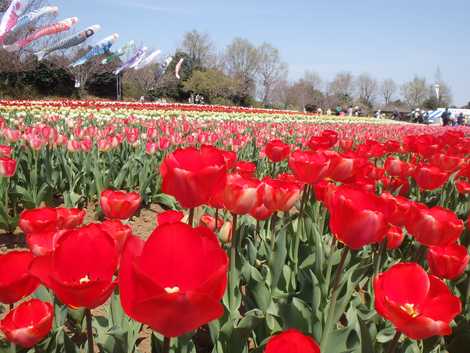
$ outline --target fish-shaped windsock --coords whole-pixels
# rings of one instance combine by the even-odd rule
[[[101,64],[105,65],[110,63],[122,56],[126,55],[134,48],[135,42],[131,40],[123,46],[117,51],[113,53],[110,53],[106,58],[102,60]]]
[[[117,33],[112,34],[112,35],[105,38],[96,44],[82,57],[72,64],[71,63],[70,67],[75,67],[81,65],[85,63],[92,58],[109,52],[114,43],[118,40],[119,36]]]
[[[35,54],[40,62],[43,58],[55,51],[60,50],[68,49],[81,44],[89,38],[95,34],[101,29],[101,25],[93,25],[78,33],[68,37],[60,41],[56,44],[51,47],[43,49]]]
[[[38,29],[26,37],[27,38],[22,39],[11,45],[4,46],[4,49],[10,52],[16,51],[20,49],[24,48],[28,46],[35,41],[43,37],[48,36],[55,35],[67,31],[75,25],[78,21],[78,17],[73,17]]]
[[[7,9],[2,18],[0,22],[0,46],[4,43],[5,36],[8,34],[31,4],[32,0],[13,0]]]
[[[180,77],[180,72],[182,65],[184,61],[184,58],[181,58],[177,64],[175,68],[175,75],[178,80],[182,77]]]
[[[29,26],[33,25],[42,17],[50,14],[56,16],[59,12],[59,8],[56,6],[47,6],[28,13],[20,17],[17,22],[15,26],[11,29],[10,33],[17,33],[23,30]]]
[[[147,47],[143,47],[136,52],[134,56],[133,56],[116,70],[114,72],[115,75],[119,75],[119,74],[127,69],[131,69],[136,65],[137,65],[141,62],[145,55],[147,51]]]
[[[166,68],[170,65],[173,60],[173,57],[172,56],[168,56],[165,60],[165,61],[162,65],[162,69],[165,70],[166,70]]]
[[[156,50],[144,58],[143,59],[140,63],[134,66],[135,71],[136,70],[139,70],[144,68],[155,63],[156,63],[157,59],[161,52],[161,50]]]

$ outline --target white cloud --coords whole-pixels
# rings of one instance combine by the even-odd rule
[[[142,2],[130,1],[121,1],[120,4],[127,7],[132,8],[141,9],[149,11],[167,13],[175,13],[177,12],[180,13],[185,11],[183,9],[170,7],[160,6],[157,4],[146,3]]]

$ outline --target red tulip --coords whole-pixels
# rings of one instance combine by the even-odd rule
[[[273,162],[279,162],[288,158],[290,151],[290,145],[286,144],[280,140],[276,139],[277,140],[272,140],[266,145],[265,150],[266,156]]]
[[[58,220],[57,213],[56,209],[52,208],[35,208],[37,209],[24,210],[20,215],[19,222],[19,226],[25,234],[43,232],[52,232],[57,230]]]
[[[266,205],[262,203],[257,205],[253,208],[252,209],[249,214],[254,218],[259,221],[263,221],[266,220],[272,216],[274,212],[270,209],[265,206]]]
[[[75,228],[79,226],[83,223],[86,212],[87,211],[76,208],[56,208],[57,216],[57,225],[58,229],[71,229]]]
[[[282,181],[293,182],[298,183],[300,187],[304,187],[304,183],[300,182],[296,177],[295,175],[287,173],[282,173],[277,176],[277,179]]]
[[[457,189],[460,194],[470,194],[470,183],[462,180],[459,180],[455,182],[455,185]]]
[[[113,277],[118,265],[118,254],[114,239],[97,224],[91,224],[80,228],[68,231],[60,237],[52,253],[41,257],[36,257],[33,261],[30,268],[31,274],[39,279],[44,285],[53,290],[56,296],[65,304],[71,307],[80,307],[92,309],[104,303],[113,291],[115,284]]]
[[[170,210],[161,213],[157,215],[157,225],[160,226],[164,224],[177,223],[182,222],[180,221],[184,218],[184,214],[182,211]]]
[[[148,325],[154,330],[168,337],[176,337],[192,331],[205,324],[222,316],[224,311],[220,301],[224,294],[227,282],[228,257],[219,244],[215,234],[205,227],[193,228],[181,222],[157,227],[146,242],[135,236],[130,237],[126,244],[123,255],[119,277],[121,300],[124,310],[131,318]]]
[[[336,131],[330,130],[324,130],[321,135],[323,137],[327,138],[330,142],[331,147],[335,146],[338,141],[338,134]]]
[[[408,180],[408,178],[392,177],[384,181],[384,178],[382,178],[383,187],[385,191],[393,193],[397,193],[401,196],[405,196],[409,195],[410,189],[410,184]]]
[[[386,142],[385,142],[384,146],[386,151],[389,153],[398,153],[402,152],[402,150],[400,142],[394,140],[390,140]]]
[[[463,166],[462,167],[457,174],[456,177],[462,177],[470,179],[470,163],[468,163]]]
[[[4,254],[0,254],[0,302],[6,304],[12,304],[31,294],[35,291],[39,284],[37,280],[29,274],[29,267],[33,259],[32,253],[28,251],[12,251]]]
[[[217,219],[209,214],[205,214],[201,217],[200,222],[200,226],[204,226],[208,228],[212,231],[214,232],[218,230],[223,226],[224,222],[223,218],[218,217]]]
[[[112,237],[115,243],[118,253],[121,253],[125,243],[128,237],[132,235],[132,230],[130,226],[126,224],[124,224],[119,220],[111,219],[113,220],[106,220],[98,224],[101,229],[102,230]]]
[[[429,338],[433,336],[442,336],[451,334],[450,322],[461,312],[461,303],[458,297],[454,296],[442,280],[426,273],[422,267],[415,263],[401,263],[395,265],[385,272],[378,275],[374,280],[375,306],[378,313],[393,324],[398,331],[413,339],[418,340]]]
[[[67,230],[56,230],[58,231],[39,232],[26,234],[26,241],[29,249],[30,249],[34,256],[42,256],[52,253],[58,240]]]
[[[124,220],[129,218],[133,216],[137,211],[140,206],[142,199],[140,194],[136,192],[114,191],[109,189],[102,192],[100,198],[100,202],[101,208],[104,214],[107,218],[114,219],[120,219]]]
[[[8,158],[0,158],[0,177],[11,177],[15,174],[16,168],[16,160]]]
[[[252,162],[244,161],[237,161],[235,164],[235,172],[247,178],[254,178],[256,173],[256,164]]]
[[[311,137],[308,143],[309,148],[314,151],[319,150],[324,150],[328,149],[332,147],[337,143],[338,139],[338,134],[334,131],[328,130],[323,131],[323,132],[321,136],[315,136]]]
[[[294,182],[283,181],[267,177],[263,179],[264,187],[264,195],[263,200],[264,204],[267,208],[273,212],[281,211],[284,212],[288,212],[300,198],[301,189],[298,183]]]
[[[354,141],[349,139],[341,139],[339,143],[341,148],[343,152],[346,152],[352,150],[354,143]]]
[[[230,221],[226,221],[221,228],[219,232],[221,242],[225,244],[230,244],[232,240],[233,236],[233,223]]]
[[[5,335],[8,341],[25,348],[31,348],[41,341],[51,332],[54,315],[54,307],[49,303],[43,302],[37,299],[30,299],[32,300],[22,303],[12,311],[10,311],[4,319],[0,321],[0,329]]]
[[[434,154],[431,158],[431,163],[438,168],[443,171],[450,173],[452,173],[458,170],[464,163],[464,159],[460,157],[450,155],[446,153],[447,154],[441,153],[436,153],[438,154]]]
[[[419,165],[416,169],[413,176],[417,184],[421,189],[426,190],[434,190],[439,188],[443,186],[447,181],[449,177],[449,174],[440,170],[439,168],[432,166]]]
[[[381,197],[385,202],[388,206],[389,212],[389,222],[394,225],[401,227],[407,224],[411,215],[413,203],[412,201],[404,197],[400,196],[394,196],[389,193],[382,193]]]
[[[387,207],[383,200],[374,194],[369,192],[343,185],[337,188],[327,205],[330,212],[330,228],[335,237],[351,249],[357,250],[369,244],[379,243],[384,239],[387,229]]]
[[[411,171],[412,171],[412,167],[409,163],[402,161],[399,159],[391,157],[390,157],[386,160],[384,168],[388,175],[396,177],[407,177],[409,176]]]
[[[449,210],[438,206],[432,208],[428,208],[424,205],[420,204],[415,204],[412,209],[406,227],[409,233],[420,243],[427,246],[445,246],[456,242],[459,238],[463,231],[463,222],[457,218],[456,214]]]
[[[263,195],[263,188],[261,183],[258,179],[247,178],[237,174],[228,174],[224,194],[224,204],[226,209],[235,214],[241,215],[250,213],[253,208],[261,203]]]
[[[353,177],[357,172],[361,163],[360,163],[354,158],[347,157],[338,153],[331,151],[326,151],[330,159],[330,165],[326,175],[329,178],[336,181],[343,182]]]
[[[399,248],[402,244],[404,240],[404,236],[402,228],[392,225],[391,224],[388,228],[386,235],[387,243],[387,249],[391,249],[390,250]]]
[[[309,336],[307,336],[295,329],[290,329],[285,331],[270,338],[263,353],[320,353],[320,348],[316,341]]]
[[[315,184],[326,176],[330,165],[330,161],[326,154],[321,152],[306,152],[298,150],[293,153],[292,154],[289,160],[289,166],[299,181],[304,182],[308,184]]]
[[[224,187],[226,172],[226,165],[222,152],[215,148],[210,146],[202,146],[200,150],[193,148],[180,149],[167,156],[162,163],[160,168],[163,179],[162,188],[163,192],[168,194],[174,196],[181,205],[186,208],[192,208],[207,204],[212,195]]]
[[[464,273],[468,265],[470,258],[467,248],[461,245],[456,244],[452,244],[444,247],[429,247],[427,254],[427,261],[429,265],[431,273],[439,277],[451,280],[458,278]]]
[[[222,150],[221,152],[223,156],[226,166],[227,171],[228,171],[234,168],[236,163],[237,158],[237,154],[235,152],[231,151],[226,151]]]
[[[326,205],[328,205],[328,203],[331,199],[336,189],[336,184],[330,181],[325,180],[321,180],[323,181],[318,182],[314,187],[315,196],[318,201],[322,202]]]
[[[0,146],[0,158],[11,158],[11,156],[13,149],[11,146],[1,145]]]

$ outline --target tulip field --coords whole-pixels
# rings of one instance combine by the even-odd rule
[[[92,101],[0,101],[0,353],[92,353],[470,353],[470,127],[425,126],[378,119],[311,115],[296,112],[216,106]]]

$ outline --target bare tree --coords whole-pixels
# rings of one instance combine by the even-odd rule
[[[354,79],[352,74],[348,72],[343,72],[337,74],[329,86],[329,93],[339,96],[345,96],[352,97],[354,89]]]
[[[394,80],[392,79],[386,79],[381,83],[380,88],[380,93],[384,100],[386,106],[387,105],[388,105],[392,100],[397,90],[397,86]]]
[[[323,82],[322,78],[320,76],[317,72],[309,70],[308,70],[304,72],[303,81],[304,81],[311,86],[313,90],[320,91],[322,90]]]
[[[181,45],[181,51],[185,52],[190,58],[195,68],[210,67],[214,66],[216,60],[214,52],[214,46],[212,41],[207,33],[201,33],[195,30],[185,33]]]
[[[311,83],[304,79],[300,79],[288,87],[287,94],[287,99],[288,105],[296,108],[301,111],[306,111],[307,106],[318,107],[322,106],[324,102],[324,96],[322,92],[314,88]]]
[[[272,98],[272,104],[280,108],[288,108],[289,104],[288,95],[290,87],[290,85],[287,79],[282,79],[275,84],[273,88],[271,96]]]
[[[157,64],[153,64],[155,65],[150,65],[139,70],[130,70],[125,73],[124,81],[128,80],[134,84],[143,95],[147,94],[150,90],[156,86],[157,81],[157,77],[156,73],[157,69]]]
[[[270,45],[272,44],[264,43],[258,48],[259,64],[259,71],[261,90],[261,94],[263,102],[265,105],[271,102],[272,96],[272,91],[274,87],[278,82],[287,77],[287,64],[282,62],[280,57],[279,50]]]
[[[402,95],[404,100],[409,106],[414,108],[421,107],[424,102],[428,97],[429,91],[429,87],[427,83],[425,78],[421,78],[415,75],[414,79],[402,85],[401,89]]]
[[[239,93],[243,96],[252,96],[255,89],[255,82],[256,76],[259,71],[259,65],[260,61],[257,49],[246,39],[239,38],[235,38],[230,45],[226,48],[225,55],[225,66],[229,75],[240,82]]]
[[[378,82],[367,73],[363,73],[357,77],[356,84],[358,89],[359,99],[361,103],[369,107],[373,107],[374,101],[376,97],[378,90]]]

